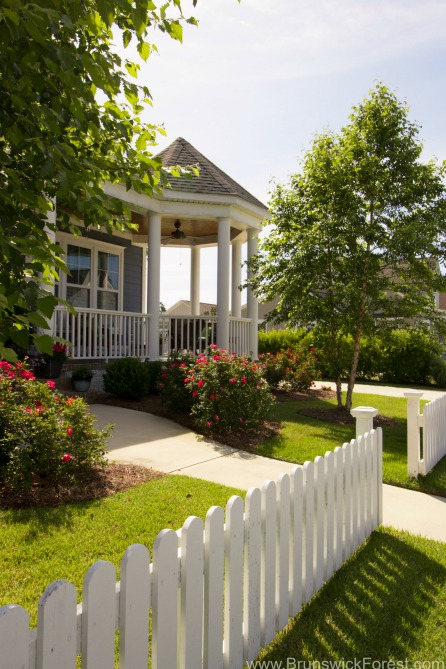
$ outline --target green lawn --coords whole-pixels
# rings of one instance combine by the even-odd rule
[[[2,567],[0,571],[0,606],[7,604],[19,604],[26,608],[30,614],[32,627],[36,625],[38,600],[48,585],[57,579],[67,579],[77,587],[80,601],[83,580],[87,571],[94,562],[100,559],[109,560],[118,567],[127,547],[134,543],[142,543],[151,549],[158,533],[164,528],[179,529],[190,514],[204,518],[210,506],[215,505],[225,506],[232,494],[246,495],[243,491],[183,476],[170,476],[140,485],[100,500],[65,505],[52,508],[43,508],[20,510],[0,510],[0,547],[2,558]]]
[[[444,544],[386,528],[377,530],[369,539],[302,610],[261,654],[259,659],[265,661],[264,666],[278,666],[273,662],[282,662],[282,667],[298,667],[297,661],[353,661],[368,658],[372,661],[395,661],[395,669],[412,669],[415,662],[442,661],[446,656],[446,550]],[[373,665],[364,664],[363,669]]]
[[[278,402],[273,411],[273,419],[283,422],[283,428],[278,436],[266,441],[257,448],[257,453],[269,457],[299,463],[314,459],[318,455],[322,455],[328,450],[332,450],[355,437],[355,425],[343,425],[302,416],[300,412],[305,408],[315,407],[332,408],[336,406],[336,399],[306,401]],[[396,426],[383,428],[384,445],[383,470],[385,482],[434,494],[446,496],[446,457],[427,476],[409,480],[407,473],[406,414],[406,399],[355,393],[353,406],[372,406],[378,409],[380,414],[396,419]]]
[[[387,529],[380,529],[363,545],[261,655],[261,659],[286,662],[288,657],[297,660],[350,660],[363,657],[382,660],[409,661],[408,669],[414,660],[432,660],[446,657],[446,545]],[[158,532],[165,527],[179,528],[190,514],[203,517],[212,504],[225,506],[231,494],[245,494],[238,490],[182,476],[171,476],[140,485],[105,499],[57,507],[15,511],[0,510],[0,531],[3,567],[0,573],[0,604],[19,603],[31,613],[31,624],[35,626],[38,600],[47,585],[58,578],[69,579],[81,591],[83,577],[93,562],[99,559],[111,560],[117,567],[127,546],[138,541],[151,547]]]

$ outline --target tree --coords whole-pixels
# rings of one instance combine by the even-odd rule
[[[422,146],[418,139],[419,127],[409,120],[407,107],[380,82],[352,112],[349,124],[338,134],[328,132],[316,136],[303,161],[301,172],[291,177],[289,186],[277,185],[271,200],[273,230],[260,246],[259,254],[250,262],[253,276],[249,283],[256,293],[269,299],[279,295],[280,301],[270,318],[318,329],[328,342],[336,378],[338,407],[342,406],[341,383],[341,349],[344,335],[351,335],[354,342],[345,408],[350,411],[362,336],[369,332],[410,323],[412,327],[427,321],[441,329],[442,324],[435,307],[434,293],[444,288],[445,280],[438,270],[445,253],[446,195],[444,180],[445,166],[420,162]]]
[[[117,182],[149,195],[166,182],[160,160],[150,153],[162,128],[141,122],[140,113],[151,102],[149,89],[136,83],[139,65],[118,55],[113,49],[113,38],[120,38],[126,48],[133,40],[142,59],[146,60],[157,47],[147,39],[149,29],[158,28],[174,39],[182,41],[182,26],[185,21],[195,24],[195,18],[184,18],[180,0],[165,0],[159,8],[150,0],[2,0],[0,11],[0,257],[0,358],[14,359],[14,347],[28,347],[33,327],[46,328],[57,301],[47,288],[66,267],[57,245],[49,241],[48,234],[61,227],[75,233],[77,228],[69,223],[71,211],[88,226],[103,227],[109,231],[129,227],[129,213],[120,201],[110,199],[104,194],[103,182]],[[45,352],[51,353],[50,337],[34,336],[35,343]],[[57,223],[50,214],[57,198]]]

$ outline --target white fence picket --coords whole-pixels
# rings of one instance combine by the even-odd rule
[[[304,546],[305,550],[304,567],[304,592],[305,594],[304,603],[308,602],[314,594],[314,500],[314,463],[307,461],[303,464],[304,476],[304,500],[305,504],[304,513]]]
[[[214,506],[207,512],[205,524],[205,554],[204,577],[204,597],[203,664],[206,669],[223,669],[223,617],[224,595],[224,510],[220,507]]]
[[[336,510],[335,515],[336,519],[335,524],[335,540],[334,569],[337,570],[341,565],[344,559],[344,553],[346,545],[350,545],[350,535],[351,529],[350,518],[350,508],[345,503],[347,492],[351,503],[351,467],[348,467],[350,460],[348,459],[347,470],[345,465],[346,447],[346,443],[342,448],[336,447],[334,451],[335,487],[335,498]]]
[[[152,587],[152,669],[163,669],[177,666],[178,630],[178,595],[179,575],[178,542],[177,534],[172,530],[163,530],[156,538],[153,551]]]
[[[179,669],[195,669],[202,664],[203,624],[203,574],[204,556],[203,535],[204,529],[202,519],[195,517],[189,517],[183,526],[180,539],[181,551],[180,571],[181,591],[181,600],[179,634]]]
[[[46,590],[40,601],[38,628],[29,632],[28,615],[21,607],[9,606],[0,609],[0,669],[75,669],[81,652],[83,669],[114,669],[115,630],[119,630],[119,669],[146,669],[148,662],[148,625],[150,606],[152,613],[152,669],[240,669],[244,661],[253,662],[260,651],[300,609],[381,521],[382,515],[382,433],[379,429],[357,440],[293,469],[290,476],[283,473],[276,483],[269,481],[262,488],[249,490],[245,504],[241,497],[231,497],[226,508],[226,524],[222,507],[212,507],[207,513],[205,527],[199,518],[189,517],[180,531],[163,530],[155,540],[152,565],[147,547],[135,544],[127,550],[121,564],[121,583],[116,584],[116,571],[112,563],[100,561],[90,568],[84,582],[83,603],[77,606],[75,586],[63,581],[55,582]]]
[[[28,669],[29,663],[29,613],[23,608],[16,605],[6,605],[0,609],[0,653],[1,661],[6,669]]]
[[[372,485],[373,473],[372,462],[373,440],[374,435],[371,433],[367,433],[365,441],[365,458],[366,478],[365,482],[366,488],[366,495],[365,502],[366,506],[365,523],[365,536],[369,536],[373,528],[373,500]]]
[[[351,456],[351,463],[352,467],[351,471],[352,475],[351,500],[351,512],[352,522],[351,543],[350,548],[351,554],[355,551],[359,544],[358,538],[359,536],[359,473],[359,453],[358,444],[363,437],[358,437],[358,440],[352,440],[349,445]]]
[[[335,531],[335,479],[334,456],[333,452],[327,451],[324,458],[325,462],[326,496],[326,559],[324,575],[324,579],[327,580],[333,575],[334,567],[334,553]]]
[[[314,466],[315,470],[315,559],[314,572],[315,588],[317,592],[322,586],[324,581],[325,559],[325,511],[326,507],[325,488],[325,462],[322,456],[316,457]]]
[[[276,550],[276,527],[277,523],[276,510],[276,484],[272,481],[267,481],[263,484],[262,491],[262,551],[261,574],[261,619],[262,635],[261,642],[264,647],[271,642],[275,635],[276,629],[276,597],[275,593],[276,583],[276,563],[277,559]]]
[[[359,511],[358,534],[358,545],[360,545],[364,540],[366,533],[366,506],[365,502],[366,494],[366,478],[365,474],[366,464],[366,460],[365,455],[366,447],[365,443],[366,439],[366,435],[357,438],[358,446],[359,474],[359,487],[358,491],[359,497]]]
[[[77,619],[77,596],[76,589],[70,582],[59,580],[54,582],[46,589],[39,602],[38,609],[37,648],[37,655],[36,659],[37,669],[75,669],[76,661]],[[115,591],[115,576],[113,582],[113,594]]]
[[[289,616],[289,566],[290,544],[290,480],[288,474],[283,474],[278,478],[277,485],[277,552],[276,575],[276,612],[277,618],[276,627],[279,631],[287,624]]]
[[[344,559],[351,555],[352,533],[352,445],[348,443],[342,445],[342,451],[344,475]]]
[[[148,642],[150,598],[151,593],[150,580],[150,555],[148,549],[140,544],[134,544],[127,549],[121,562],[120,594],[119,603],[120,657],[120,668],[125,669],[146,669],[148,665]]]
[[[244,541],[244,504],[242,498],[234,496],[229,499],[226,509],[225,552],[225,601],[224,624],[224,669],[238,669],[242,666],[244,646],[243,639],[243,563]]]
[[[114,645],[116,614],[116,570],[113,564],[107,561],[97,561],[88,571],[84,580],[83,595],[82,638],[82,667],[86,669],[114,669]],[[45,665],[41,669],[46,669]]]
[[[303,471],[300,466],[293,469],[290,476],[291,510],[290,562],[290,606],[289,615],[294,616],[299,612],[302,604],[302,575],[303,531]]]
[[[383,487],[382,483],[383,479],[383,437],[382,428],[378,428],[376,431],[377,439],[377,447],[378,453],[377,457],[378,463],[378,468],[376,485],[378,486],[378,514],[377,525],[381,525],[383,518]]]
[[[243,626],[245,639],[245,646],[244,655],[246,660],[251,661],[257,657],[261,649],[260,628],[261,568],[261,492],[257,487],[248,491],[245,502],[245,551],[244,574],[244,622]]]

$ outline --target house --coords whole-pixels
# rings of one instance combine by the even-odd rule
[[[72,360],[105,361],[125,355],[137,356],[143,359],[157,359],[172,348],[183,348],[199,353],[211,343],[230,350],[257,356],[258,300],[249,290],[246,318],[242,318],[240,298],[242,244],[247,244],[248,259],[256,253],[258,236],[263,220],[268,217],[267,207],[181,137],[159,154],[164,166],[199,165],[199,176],[170,178],[170,187],[151,197],[128,190],[123,185],[105,184],[107,194],[123,200],[130,209],[136,230],[111,235],[85,229],[81,221],[72,220],[80,227],[81,236],[77,237],[62,231],[56,233],[55,239],[63,249],[70,274],[62,276],[54,291],[76,309],[74,315],[61,306],[57,307],[52,322],[52,334],[70,341]],[[160,252],[162,246],[179,246],[191,249],[190,314],[184,317],[179,329],[176,320],[160,313]],[[217,298],[216,315],[200,316],[200,248],[217,245]]]

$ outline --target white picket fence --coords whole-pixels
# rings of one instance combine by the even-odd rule
[[[149,552],[145,546],[136,544],[128,547],[121,564],[121,581],[116,584],[116,569],[112,563],[100,560],[90,568],[84,580],[82,604],[77,605],[76,587],[65,581],[56,581],[48,587],[39,602],[37,629],[29,630],[29,615],[21,606],[9,605],[0,609],[0,669],[75,669],[77,655],[82,655],[82,669],[114,669],[115,633],[119,629],[119,665],[121,669],[147,669],[150,655],[152,669],[241,669],[244,662],[254,660],[259,653],[318,590],[382,521],[382,432],[378,429],[293,470],[290,475],[282,474],[277,482],[267,481],[261,489],[250,489],[245,500],[236,496],[230,498],[225,511],[220,507],[209,508],[204,525],[200,518],[189,517],[180,531],[164,530],[156,537],[151,564]],[[151,650],[149,654],[149,616],[151,612]]]
[[[420,411],[420,401],[423,391],[409,391],[404,394],[408,401],[407,406],[407,433],[408,455],[408,477],[416,477],[420,474],[425,475],[446,455],[446,394],[424,405],[422,414]]]

